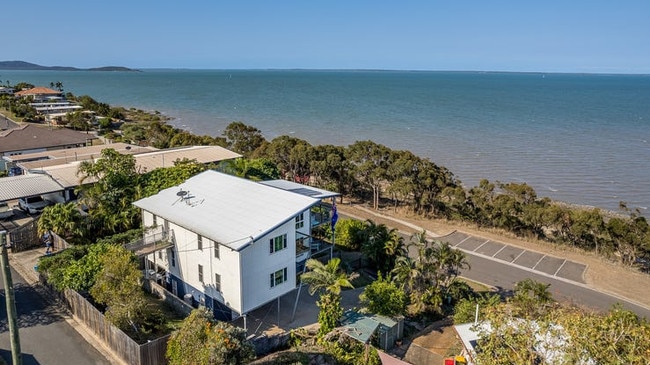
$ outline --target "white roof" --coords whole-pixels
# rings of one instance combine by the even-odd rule
[[[164,190],[153,196],[136,201],[134,205],[194,232],[239,251],[280,225],[295,217],[299,213],[318,203],[319,200],[267,186],[248,180],[217,172],[212,170],[208,170],[187,180],[181,185]],[[186,192],[183,199],[182,192]]]
[[[53,180],[50,176],[42,174],[31,174],[27,175],[23,175],[0,178],[0,201],[14,200],[20,198],[50,193],[64,190],[63,188]]]
[[[217,162],[242,156],[219,146],[187,146],[176,148],[134,154],[137,172],[144,173],[158,168],[174,166],[175,160],[186,158],[190,160],[195,160],[200,163],[204,163]],[[31,172],[36,172],[49,174],[54,179],[65,188],[78,186],[80,178],[77,174],[78,168],[81,161],[75,161],[55,165],[61,159],[56,160],[43,160],[24,163],[20,163],[22,167],[27,169]],[[94,183],[96,180],[88,178],[83,183]]]
[[[335,192],[331,192],[326,190],[289,181],[285,180],[272,180],[268,181],[262,181],[258,183],[303,195],[308,196],[319,199],[334,197],[340,196],[340,194]]]

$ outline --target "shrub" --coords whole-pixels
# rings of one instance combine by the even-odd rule
[[[360,296],[361,303],[366,307],[369,312],[392,317],[403,314],[406,309],[407,300],[406,293],[397,287],[390,277],[384,279],[380,272],[377,280],[367,286]]]
[[[363,221],[352,219],[342,219],[337,222],[335,229],[335,235],[336,245],[344,249],[352,251],[358,251],[361,246],[361,241],[359,233],[365,229],[365,224]]]

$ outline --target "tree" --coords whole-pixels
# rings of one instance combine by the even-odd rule
[[[38,229],[39,235],[50,231],[67,240],[74,239],[80,239],[87,235],[87,222],[82,216],[75,202],[65,204],[57,204],[45,208],[38,221]]]
[[[141,198],[147,197],[156,194],[162,190],[178,185],[182,183],[191,177],[196,175],[206,170],[207,166],[194,160],[184,159],[179,159],[173,162],[173,167],[158,168],[141,175],[138,182],[141,189]]]
[[[387,169],[391,162],[391,156],[390,149],[383,145],[370,141],[358,141],[346,148],[346,159],[350,162],[353,167],[353,172],[358,178],[360,182],[372,191],[373,207],[378,209],[382,183],[386,181],[387,173]]]
[[[341,146],[327,145],[319,145],[312,148],[313,158],[310,162],[310,169],[313,175],[317,185],[323,188],[336,191],[344,195],[351,193],[354,178],[351,172],[351,164],[346,160],[345,153],[345,148]]]
[[[392,317],[404,314],[406,309],[406,293],[398,287],[392,280],[390,276],[384,279],[380,273],[377,279],[366,287],[360,297],[361,304],[366,307],[369,312]]]
[[[221,163],[220,168],[226,173],[236,176],[256,181],[260,181],[276,179],[280,178],[280,172],[275,164],[270,160],[266,158],[253,159],[237,158],[237,159],[225,161]]]
[[[605,314],[590,312],[574,307],[564,306],[539,316],[528,319],[519,318],[511,309],[510,305],[501,305],[488,308],[485,318],[477,327],[479,334],[478,346],[479,350],[475,359],[477,364],[538,364],[543,363],[566,364],[647,364],[650,353],[650,323],[617,305]]]
[[[443,301],[448,295],[447,291],[459,274],[461,269],[468,269],[469,265],[466,260],[464,253],[451,247],[448,243],[427,240],[425,231],[416,233],[412,238],[415,242],[410,245],[415,247],[417,253],[414,258],[407,256],[399,256],[396,260],[394,269],[391,271],[393,279],[409,296],[409,302],[408,311],[412,314],[417,314],[423,312],[438,311],[442,309]]]
[[[482,320],[486,312],[490,309],[500,304],[501,298],[496,294],[488,294],[475,296],[474,298],[463,298],[458,301],[454,307],[453,319],[455,324],[459,324],[473,322],[476,317],[476,310],[478,304],[479,315],[479,319]]]
[[[77,174],[80,178],[82,201],[88,206],[91,219],[96,230],[100,236],[115,233],[120,230],[127,230],[139,225],[139,210],[131,204],[139,197],[138,184],[138,175],[135,164],[135,158],[131,155],[123,155],[112,149],[103,149],[99,159],[95,161],[91,160],[81,162]]]
[[[384,273],[390,272],[393,268],[397,257],[406,254],[406,250],[401,236],[396,228],[388,229],[387,225],[381,224],[377,225],[373,220],[367,220],[363,229],[358,233],[361,240],[361,250],[368,258],[373,266]]]
[[[227,147],[235,152],[240,153],[246,157],[250,157],[256,149],[263,145],[266,141],[260,130],[254,127],[245,124],[241,122],[231,122],[225,129],[223,133],[226,139]]]
[[[630,210],[625,203],[621,202],[620,207],[630,215],[627,218],[615,217],[609,220],[606,226],[608,235],[615,244],[619,259],[623,264],[628,265],[634,264],[639,256],[650,253],[650,226],[645,217],[641,216],[638,210],[634,211]]]
[[[106,318],[122,330],[135,333],[147,333],[161,325],[164,321],[159,312],[151,311],[148,307],[146,297],[141,285],[142,273],[138,267],[136,258],[132,253],[121,246],[108,245],[105,253],[100,257],[101,269],[95,279],[95,283],[89,291],[92,296],[98,303],[107,305]]]
[[[343,287],[353,288],[346,274],[339,269],[340,262],[340,258],[333,258],[326,265],[315,259],[307,259],[306,266],[309,271],[301,275],[301,281],[309,285],[309,290],[310,296],[320,291],[320,296],[317,304],[320,309],[318,319],[320,326],[318,334],[321,338],[337,326],[343,313],[340,303],[341,299],[340,292]]]
[[[84,293],[88,292],[95,282],[96,278],[102,267],[102,262],[101,258],[108,249],[109,245],[103,244],[95,244],[87,246],[74,246],[61,252],[56,255],[44,258],[39,263],[39,271],[45,273],[48,283],[52,284],[57,290],[71,289],[80,293]]]
[[[312,146],[307,142],[301,139],[285,135],[273,139],[266,147],[264,156],[276,163],[285,179],[300,182],[306,182],[310,174],[310,164],[313,159]]]
[[[516,314],[524,318],[534,318],[544,314],[553,300],[552,295],[549,290],[550,284],[546,284],[530,279],[526,279],[515,284],[514,295],[512,298],[512,302],[517,308]]]
[[[223,322],[215,322],[209,311],[205,309],[194,309],[183,322],[180,328],[172,334],[168,341],[166,356],[169,361],[170,365],[193,364],[198,365],[208,364],[223,365],[237,365],[247,363],[255,358],[253,346],[246,339],[246,331]]]

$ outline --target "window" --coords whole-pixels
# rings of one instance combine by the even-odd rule
[[[175,256],[174,251],[170,249],[171,266],[174,267],[175,267]]]
[[[202,236],[198,234],[197,235],[197,245],[199,250],[203,250],[203,245]]]
[[[303,228],[304,226],[304,212],[303,212],[296,216],[295,221],[295,228],[298,229]]]
[[[220,274],[215,274],[215,289],[216,291],[221,293],[221,278]]]
[[[219,259],[220,257],[220,248],[218,243],[216,241],[214,244],[214,257]]]
[[[162,255],[163,257],[162,252],[162,250],[158,251],[158,258],[162,260]]]
[[[198,264],[198,274],[199,280],[202,284],[204,282],[203,271],[203,265]]]
[[[286,268],[279,270],[271,274],[270,275],[270,285],[272,288],[276,286],[281,284],[287,280],[287,268]]]
[[[270,239],[270,253],[273,253],[281,250],[286,248],[287,246],[287,236],[285,233],[284,235],[278,236],[272,239]]]
[[[154,227],[157,226],[157,216],[155,215],[153,215],[152,220],[153,224],[152,224]]]

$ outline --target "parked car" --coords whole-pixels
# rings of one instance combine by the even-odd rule
[[[29,214],[36,214],[41,213],[43,209],[52,203],[46,200],[45,200],[40,196],[34,196],[32,197],[22,198],[18,200],[19,208],[23,210]]]
[[[6,219],[14,215],[13,208],[9,206],[7,202],[0,202],[0,219]]]

